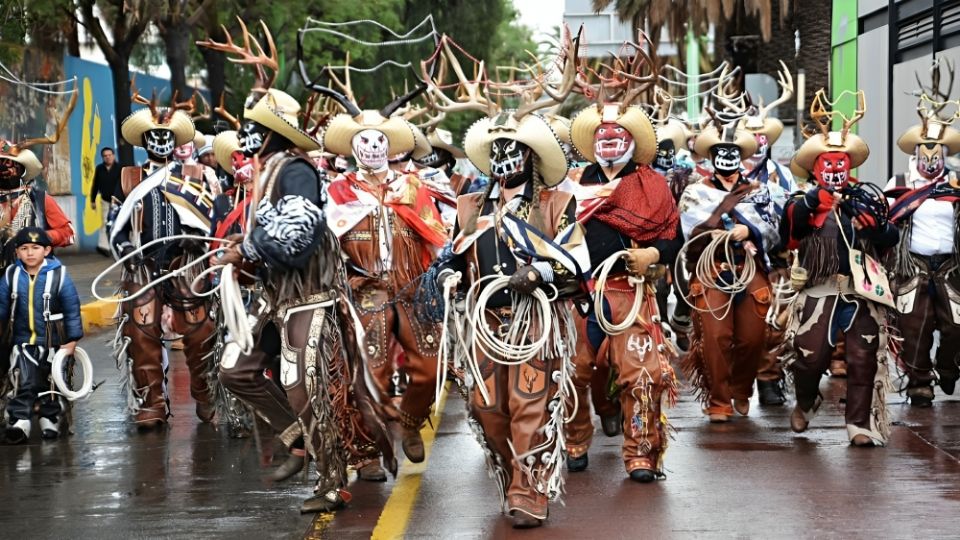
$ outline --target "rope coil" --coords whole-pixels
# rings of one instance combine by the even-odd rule
[[[712,238],[703,251],[695,266],[694,276],[704,287],[722,291],[730,296],[722,307],[712,307],[704,296],[705,308],[700,308],[688,299],[686,295],[680,295],[684,302],[693,309],[702,313],[709,313],[717,319],[725,319],[732,308],[735,296],[740,293],[745,291],[756,275],[756,263],[753,256],[749,254],[745,257],[742,270],[738,271],[734,263],[735,259],[734,246],[737,242],[730,231],[719,231],[714,230],[701,233],[686,242],[679,251],[675,264],[675,268],[682,268],[681,263],[685,258],[685,254],[691,245],[707,235]],[[729,267],[723,270],[731,273],[731,279],[727,280],[715,268],[718,250],[722,250],[723,257]],[[720,311],[724,313],[718,317]]]
[[[605,334],[610,336],[622,334],[634,325],[642,307],[643,301],[643,288],[645,281],[644,277],[629,276],[628,281],[635,289],[634,301],[623,321],[619,323],[614,323],[608,320],[604,314],[604,294],[609,273],[615,264],[629,255],[628,250],[622,250],[615,253],[603,261],[596,269],[596,276],[594,298],[594,311],[598,324]]]

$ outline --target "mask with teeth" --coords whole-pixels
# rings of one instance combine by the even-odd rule
[[[741,161],[740,148],[732,144],[719,144],[714,146],[710,149],[715,172],[725,175],[732,174],[740,169]]]
[[[532,178],[533,174],[532,150],[526,144],[510,139],[502,138],[495,140],[491,146],[490,167],[492,177],[508,188],[513,188],[521,185]]]
[[[665,139],[659,143],[656,157],[653,166],[661,171],[668,171],[674,168],[676,164],[675,153],[675,146],[673,140],[669,139]]]
[[[916,168],[921,177],[930,180],[938,179],[943,173],[945,168],[944,151],[944,147],[938,143],[917,144],[915,153],[916,159]]]
[[[237,134],[238,142],[241,150],[245,156],[252,157],[260,152],[263,147],[264,143],[269,132],[267,128],[257,122],[247,121],[241,127]]]
[[[433,148],[432,152],[426,156],[416,161],[423,166],[438,169],[445,169],[449,166],[453,165],[455,161],[452,154],[447,150],[440,148]]]
[[[352,140],[352,145],[353,155],[358,164],[364,168],[369,169],[375,172],[381,171],[387,167],[388,163],[388,156],[389,144],[386,135],[378,130],[370,129],[365,129],[356,134]]]
[[[253,157],[247,157],[242,151],[236,150],[231,155],[231,163],[234,169],[234,175],[235,185],[246,187],[246,186],[253,176]]]
[[[174,150],[175,146],[175,138],[173,132],[168,129],[160,128],[162,129],[154,129],[146,131],[143,136],[144,147],[150,159],[156,161],[164,161],[170,157]]]
[[[816,179],[819,186],[833,190],[836,190],[846,186],[850,178],[850,159],[848,154],[844,152],[826,152],[819,155],[815,161],[812,173]]]
[[[601,165],[608,167],[625,163],[632,158],[635,147],[635,142],[633,137],[627,129],[613,122],[603,122],[596,128],[594,142],[595,146],[594,151],[596,158]]]
[[[757,150],[753,157],[758,158],[762,158],[767,155],[767,151],[769,147],[769,142],[767,136],[763,134],[755,134],[755,139],[757,143]]]
[[[0,189],[14,189],[20,186],[22,177],[25,171],[25,167],[19,163],[10,159],[0,158]]]
[[[173,149],[173,157],[177,159],[177,161],[190,161],[193,157],[193,152],[196,148],[193,144],[193,140],[177,147]]]

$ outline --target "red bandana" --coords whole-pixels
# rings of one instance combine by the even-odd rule
[[[640,165],[634,172],[622,178],[614,191],[594,213],[592,217],[610,226],[638,243],[649,243],[661,239],[670,240],[675,238],[677,225],[679,221],[679,213],[672,194],[664,177],[654,171],[647,165]]]

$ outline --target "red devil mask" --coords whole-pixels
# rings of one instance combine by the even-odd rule
[[[633,136],[627,129],[614,122],[602,122],[595,131],[595,156],[601,164],[608,166],[627,162],[632,156],[635,145]]]
[[[824,152],[819,155],[815,161],[812,173],[816,179],[819,186],[835,190],[846,186],[850,179],[850,156],[845,152]]]
[[[247,157],[242,151],[238,150],[231,153],[231,162],[234,172],[235,185],[245,187],[248,182],[252,180],[253,168],[253,157]]]

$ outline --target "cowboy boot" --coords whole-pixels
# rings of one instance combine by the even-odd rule
[[[215,368],[211,364],[213,357],[209,355],[213,342],[210,338],[216,328],[214,322],[207,317],[205,308],[201,306],[193,310],[185,312],[175,312],[174,319],[174,328],[183,334],[184,354],[190,375],[190,392],[196,403],[196,415],[202,422],[207,423],[212,421],[216,411],[211,394],[208,382],[209,373]]]
[[[134,421],[140,429],[150,429],[159,427],[167,422],[168,414],[168,405],[165,384],[165,375],[162,354],[158,347],[155,355],[144,354],[133,357],[133,383],[140,402],[140,407],[135,416]]]

